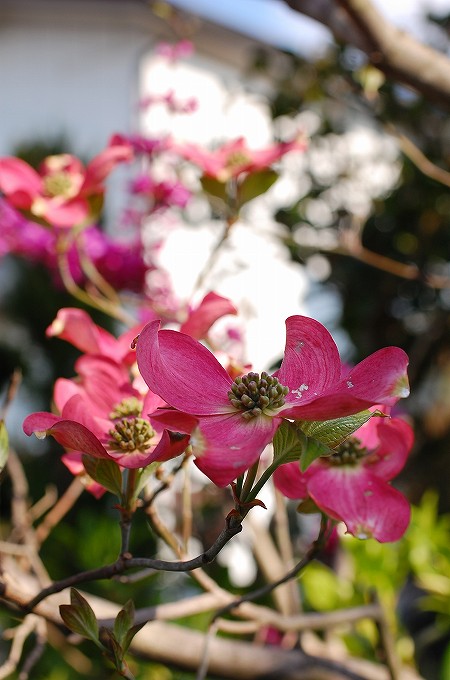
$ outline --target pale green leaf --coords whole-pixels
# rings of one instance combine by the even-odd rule
[[[284,420],[279,427],[273,440],[274,460],[279,464],[296,461],[298,461],[304,449],[307,439],[298,427],[294,423]]]
[[[305,472],[308,467],[319,457],[332,455],[335,452],[325,444],[319,440],[315,439],[308,438],[306,445],[302,454],[300,458],[300,468],[302,472]]]
[[[2,471],[6,464],[8,458],[9,452],[9,442],[8,433],[4,421],[0,419],[0,472]]]
[[[88,475],[94,480],[119,497],[121,496],[122,490],[122,476],[119,465],[112,460],[100,458],[94,458],[87,455],[83,455],[82,458],[83,465]]]
[[[335,419],[323,421],[296,421],[296,425],[309,437],[311,437],[325,444],[331,448],[335,448],[342,443],[374,415],[382,415],[377,412],[375,414],[368,410],[364,410],[356,414]]]
[[[70,592],[71,605],[61,605],[59,608],[61,617],[65,624],[70,630],[87,638],[98,644],[99,631],[97,621],[94,612],[85,598],[80,595],[76,590],[72,588]]]
[[[271,169],[265,169],[260,171],[250,173],[240,184],[237,191],[237,204],[240,207],[251,200],[264,193],[275,183],[279,176],[277,172]]]

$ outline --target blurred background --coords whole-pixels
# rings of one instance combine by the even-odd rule
[[[303,134],[309,141],[305,153],[288,155],[279,163],[280,178],[268,192],[246,206],[226,251],[209,272],[205,287],[231,298],[238,306],[246,341],[248,363],[268,369],[282,358],[285,317],[301,312],[320,320],[332,332],[345,361],[355,363],[381,347],[397,344],[410,355],[411,396],[400,405],[414,424],[417,439],[408,465],[395,483],[419,509],[408,549],[402,544],[394,557],[360,545],[350,549],[369,582],[384,569],[394,598],[413,574],[441,553],[440,577],[449,565],[448,530],[450,463],[450,130],[448,108],[384,76],[357,47],[335,41],[329,29],[278,0],[229,0],[220,4],[199,0],[148,1],[128,0],[3,0],[0,4],[0,156],[17,155],[36,165],[48,153],[70,152],[87,161],[105,147],[111,134],[139,135],[154,141],[169,136],[210,147],[244,135],[250,148],[259,148]],[[59,308],[74,304],[43,263],[2,237],[4,226],[0,220],[0,387],[4,392],[13,370],[20,367],[24,376],[18,397],[7,415],[11,440],[30,471],[31,495],[36,502],[50,485],[63,490],[71,476],[58,462],[58,446],[27,439],[20,429],[23,417],[33,410],[48,410],[55,378],[72,375],[77,351],[59,340],[44,337]],[[148,245],[159,269],[167,273],[175,298],[188,299],[217,239],[217,225],[221,217],[199,192],[198,175],[190,166],[175,171],[193,195],[184,207],[153,214],[146,228]],[[385,17],[445,54],[449,54],[450,2],[394,2],[373,0]],[[58,529],[48,547],[49,570],[56,579],[70,567],[59,551],[83,532],[84,548],[75,557],[82,569],[106,558],[97,539],[111,518],[98,519],[98,502],[88,497],[68,527]],[[442,660],[448,641],[449,574],[423,627],[403,600],[404,627],[414,638],[432,622],[434,633],[415,652],[424,678],[445,680]],[[110,178],[101,230],[112,235],[125,231],[130,170],[121,168]],[[56,680],[80,677],[70,664],[34,677]],[[315,587],[305,584],[310,607],[338,605],[334,580],[327,603],[314,602]],[[159,46],[191,41],[194,49],[177,55]],[[147,678],[171,678],[170,670],[152,667]],[[160,177],[175,170],[160,160],[154,166]],[[95,319],[116,332],[118,327],[97,313]],[[230,579],[226,566],[217,566],[225,585]],[[98,591],[111,595],[112,585],[97,584]],[[422,554],[418,563],[411,559],[412,548]],[[182,106],[167,103],[170,92]],[[101,670],[93,668],[89,677],[101,677]],[[1,501],[7,507],[8,484]],[[425,534],[431,543],[425,548],[421,541]]]

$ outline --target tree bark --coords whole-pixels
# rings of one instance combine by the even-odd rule
[[[411,35],[399,29],[386,20],[369,0],[284,0],[292,9],[318,21],[329,28],[337,42],[354,45],[366,54],[370,62],[390,79],[409,87],[445,108],[450,108],[450,59],[443,54],[422,43]]]

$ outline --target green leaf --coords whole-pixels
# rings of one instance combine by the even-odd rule
[[[79,592],[72,588],[70,592],[71,605],[60,605],[59,609],[61,617],[65,624],[70,630],[83,636],[93,641],[98,645],[99,643],[99,633],[98,624],[94,612],[85,598],[82,597]]]
[[[112,460],[100,458],[94,458],[83,453],[82,459],[83,465],[88,475],[94,480],[119,497],[121,497],[122,491],[122,476],[119,465]]]
[[[335,452],[321,441],[314,439],[308,438],[307,443],[302,454],[300,458],[300,468],[302,472],[305,472],[308,467],[318,458],[322,456],[327,456],[331,455]]]
[[[258,196],[266,192],[275,182],[279,176],[277,172],[271,169],[266,169],[259,171],[250,173],[241,183],[238,187],[237,192],[237,203],[239,207],[252,200]]]
[[[6,464],[8,458],[9,452],[9,442],[8,433],[4,421],[0,419],[0,472],[2,471]]]
[[[335,419],[323,421],[296,421],[296,425],[309,437],[312,437],[333,449],[343,442],[374,415],[383,415],[379,412],[372,412],[367,409],[356,414]]]
[[[296,425],[284,419],[277,431],[273,440],[274,456],[274,460],[279,464],[296,461],[300,459],[307,441],[306,437]]]
[[[123,667],[124,651],[122,647],[111,629],[102,626],[99,633],[101,642],[105,650],[105,656],[112,662],[116,669],[120,672]]]
[[[115,620],[113,632],[116,639],[123,649],[123,643],[128,631],[132,626],[134,622],[134,605],[132,600],[129,600],[119,612]]]
[[[225,182],[221,182],[215,178],[203,175],[200,180],[202,187],[203,191],[211,196],[221,199],[226,204],[228,197],[227,191],[227,187]]]
[[[155,470],[162,464],[158,461],[155,461],[147,466],[140,472],[137,484],[136,485],[135,496],[137,497],[142,489],[144,488],[148,481],[154,474]]]
[[[137,633],[141,630],[146,623],[145,621],[132,626],[128,631],[123,641],[123,645],[124,653],[128,648],[132,641],[132,640]]]

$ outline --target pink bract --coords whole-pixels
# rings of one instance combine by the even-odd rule
[[[32,219],[36,219],[42,223],[59,228],[69,228],[92,221],[98,212],[104,191],[104,181],[118,163],[131,160],[133,156],[131,145],[124,143],[111,143],[108,147],[95,157],[85,168],[79,159],[70,154],[62,154],[46,157],[37,171],[21,159],[13,157],[0,157],[0,189],[12,206],[22,211]]]
[[[135,353],[130,347],[133,340],[138,334],[144,324],[139,324],[117,338],[107,331],[94,323],[88,313],[78,308],[63,308],[58,311],[56,318],[46,330],[47,337],[58,337],[70,343],[86,354],[105,356],[117,362],[129,366],[135,362]]]
[[[252,402],[252,406],[232,404],[230,392],[236,384],[210,351],[196,340],[180,332],[169,330],[159,330],[159,321],[151,322],[142,330],[137,343],[137,360],[140,371],[149,388],[173,408],[164,415],[166,426],[173,430],[189,432],[197,465],[217,485],[224,486],[235,479],[257,461],[262,451],[270,441],[284,418],[303,420],[326,420],[356,413],[378,403],[393,404],[401,397],[408,394],[407,368],[408,358],[403,350],[393,347],[382,349],[368,357],[343,378],[341,374],[341,363],[338,350],[329,332],[318,321],[302,316],[291,316],[286,321],[287,332],[285,353],[281,368],[269,379],[285,396],[274,397],[269,404]],[[179,411],[192,416],[190,428],[177,421]],[[253,381],[252,375],[257,374],[248,374],[246,381]]]
[[[356,446],[360,451],[360,459],[346,462],[338,458],[343,449],[338,447],[337,454],[330,458],[324,457],[317,460],[302,474],[296,461],[282,465],[274,473],[274,485],[288,498],[300,500],[312,499],[320,511],[345,524],[348,532],[360,538],[372,537],[381,542],[398,541],[406,530],[410,519],[410,507],[405,497],[389,483],[403,468],[413,444],[413,431],[409,424],[400,418],[386,418],[373,416],[370,420],[355,432],[346,447]]]

